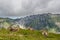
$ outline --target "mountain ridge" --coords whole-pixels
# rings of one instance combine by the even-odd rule
[[[27,16],[23,18],[11,19],[11,18],[2,18],[2,20],[4,20],[2,23],[2,24],[1,24],[1,22],[0,22],[0,27],[1,27],[1,25],[3,25],[4,22],[6,22],[6,24],[4,24],[5,25],[7,24],[8,26],[12,24],[16,25],[15,24],[18,24],[21,28],[23,27],[23,28],[27,28],[29,27],[37,30],[40,30],[45,28],[45,29],[48,29],[50,32],[52,29],[53,31],[60,31],[60,25],[59,25],[59,28],[58,25],[56,24],[56,22],[60,22],[59,16],[60,17],[60,14],[51,14],[51,13],[45,13],[45,14],[30,15],[30,16]],[[0,20],[1,21],[1,19]],[[6,21],[5,21],[6,20]],[[10,24],[9,23],[10,23]],[[8,24],[9,24],[9,25]],[[21,27],[22,26],[22,27]]]

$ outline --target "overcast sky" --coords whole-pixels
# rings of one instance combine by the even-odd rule
[[[0,0],[0,16],[5,16],[3,17],[7,16],[11,16],[9,17],[15,16],[15,17],[19,16],[23,16],[37,14],[46,13],[50,12],[51,13],[56,13],[54,14],[59,13],[60,13],[60,0]]]

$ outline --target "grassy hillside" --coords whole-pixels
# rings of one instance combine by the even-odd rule
[[[31,31],[33,30],[24,30],[20,29],[19,31],[13,32],[10,31],[5,29],[0,29],[0,40],[60,40],[60,34],[57,34],[49,33],[49,36],[47,37],[43,36],[40,31],[36,30]]]

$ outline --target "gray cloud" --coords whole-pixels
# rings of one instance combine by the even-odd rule
[[[60,0],[0,0],[0,16],[23,16],[35,14],[39,14],[47,12],[56,13],[60,13],[59,9],[60,11]]]

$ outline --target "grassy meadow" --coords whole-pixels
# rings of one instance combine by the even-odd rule
[[[12,32],[12,31],[7,30],[3,28],[1,29],[0,30],[0,40],[60,40],[60,34],[49,33],[47,38],[46,36],[45,38],[45,36],[41,34],[41,31],[35,30],[29,30],[19,29],[19,31]]]

